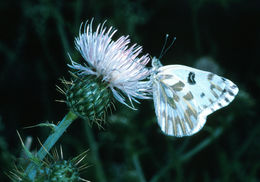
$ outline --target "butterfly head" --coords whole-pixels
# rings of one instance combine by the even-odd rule
[[[153,71],[154,70],[159,70],[157,69],[163,66],[160,61],[160,60],[155,57],[153,57],[152,62]]]
[[[166,53],[170,48],[172,46],[176,39],[176,37],[174,37],[170,45],[166,48],[167,43],[169,35],[167,34],[166,33],[165,41],[159,57],[158,59],[155,57],[153,57],[152,61],[153,73],[157,72],[159,68],[163,66],[160,61],[160,60]]]

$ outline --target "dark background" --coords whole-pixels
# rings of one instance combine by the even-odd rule
[[[178,39],[161,60],[164,65],[171,64],[181,64],[211,70],[231,80],[239,86],[240,92],[234,101],[227,107],[209,116],[205,127],[197,134],[191,137],[180,138],[168,137],[161,133],[156,121],[152,100],[144,101],[140,105],[136,104],[137,111],[131,110],[117,102],[117,110],[107,117],[108,122],[101,131],[95,124],[90,130],[87,123],[79,119],[75,121],[65,134],[60,141],[63,149],[65,159],[69,159],[79,154],[85,150],[90,149],[87,159],[90,167],[81,174],[82,177],[91,181],[149,181],[153,182],[160,181],[260,181],[260,133],[259,110],[260,76],[259,72],[260,48],[260,0],[254,0],[176,0],[172,1],[162,0],[143,0],[139,1],[121,0],[106,1],[102,0],[73,0],[69,1],[55,0],[35,0],[5,1],[1,0],[0,5],[1,32],[0,37],[0,149],[1,180],[9,181],[4,173],[14,169],[14,164],[19,165],[22,149],[16,131],[17,129],[25,141],[31,135],[33,139],[30,150],[40,149],[37,137],[43,142],[48,135],[50,129],[42,128],[23,129],[25,127],[48,121],[56,123],[69,111],[66,105],[54,101],[65,97],[56,91],[55,85],[61,85],[59,79],[63,77],[69,79],[68,68],[69,59],[67,53],[71,54],[74,60],[83,60],[74,47],[74,39],[78,34],[80,23],[94,17],[95,26],[107,19],[107,26],[114,26],[118,31],[115,37],[123,35],[130,35],[131,41],[143,46],[144,53],[148,52],[152,56],[159,56],[167,33],[172,39],[175,35]]]

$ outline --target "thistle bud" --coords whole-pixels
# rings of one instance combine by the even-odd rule
[[[66,90],[66,94],[67,104],[72,111],[80,117],[84,119],[88,119],[88,120],[93,122],[94,121],[102,120],[104,118],[106,109],[111,105],[112,99],[112,94],[106,83],[105,83],[99,78],[98,77],[89,75],[89,76],[80,77],[74,76],[76,77],[74,81],[72,82],[70,87]]]
[[[63,160],[61,161],[56,162],[50,166],[50,168],[48,176],[49,179],[47,180],[50,182],[78,182],[80,177],[79,178],[79,174],[78,167],[77,169],[71,161]]]
[[[15,167],[16,170],[12,171],[10,171],[10,175],[8,175],[12,182],[76,182],[85,181],[85,182],[89,181],[79,176],[88,166],[86,162],[86,158],[87,156],[88,150],[83,152],[77,156],[69,160],[64,160],[63,157],[62,147],[60,150],[60,156],[55,148],[53,153],[51,156],[48,160],[46,159],[37,164],[36,173],[35,177],[32,180],[25,171],[21,170],[18,170],[23,167]],[[26,156],[32,159],[31,156]],[[40,161],[39,159],[36,161]]]

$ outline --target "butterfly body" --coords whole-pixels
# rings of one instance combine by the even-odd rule
[[[174,65],[162,66],[158,58],[153,58],[152,62],[153,68],[151,78],[153,86],[153,97],[156,114],[159,126],[164,133],[173,136],[180,137],[193,135],[199,131],[204,125],[206,121],[206,117],[213,112],[229,104],[238,92],[237,86],[229,80],[212,73],[181,65]]]

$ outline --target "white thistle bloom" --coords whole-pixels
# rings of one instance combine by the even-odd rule
[[[145,67],[150,59],[148,54],[138,57],[142,51],[142,47],[135,44],[129,47],[130,41],[127,36],[122,36],[115,41],[111,39],[117,30],[112,27],[108,29],[104,26],[105,22],[103,24],[99,24],[95,32],[92,27],[93,18],[90,23],[85,22],[83,33],[82,30],[82,23],[79,32],[79,36],[75,40],[76,47],[83,57],[87,64],[82,65],[71,60],[71,64],[70,67],[78,71],[78,74],[83,75],[95,75],[98,77],[102,77],[102,81],[107,82],[115,98],[120,102],[134,109],[132,100],[139,103],[136,99],[148,99],[151,91],[150,85],[148,81],[142,81],[150,75],[150,71]],[[131,104],[131,107],[126,103],[125,98],[120,92],[124,93],[128,98]]]

